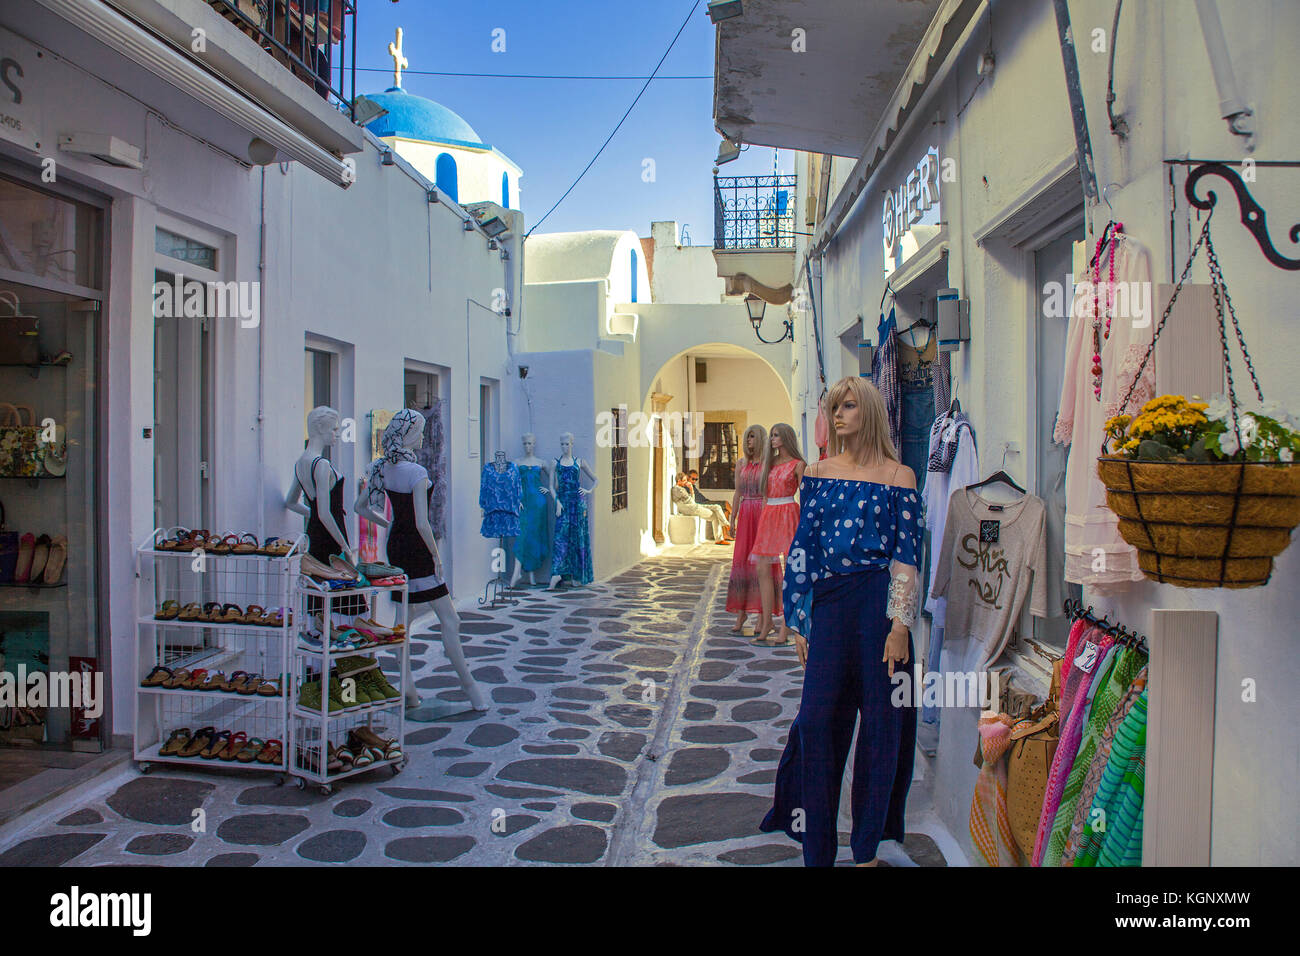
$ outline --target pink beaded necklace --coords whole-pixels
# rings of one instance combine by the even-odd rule
[[[1092,359],[1093,390],[1097,401],[1101,402],[1102,380],[1102,349],[1104,341],[1108,340],[1113,316],[1115,285],[1115,251],[1124,224],[1116,222],[1110,234],[1104,329],[1102,321],[1103,312],[1099,293],[1102,249],[1107,240],[1106,232],[1098,241],[1094,255],[1092,272],[1093,312],[1092,324],[1094,349]]]

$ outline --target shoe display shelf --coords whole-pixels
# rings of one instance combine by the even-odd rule
[[[377,612],[376,604],[383,595],[393,596],[396,612],[394,626],[408,626],[408,593],[406,584],[385,587],[375,586],[331,590],[301,574],[294,609],[295,626],[291,655],[294,661],[289,702],[289,771],[300,790],[312,782],[327,796],[338,781],[386,766],[396,776],[406,765],[405,755],[330,772],[331,749],[346,745],[351,731],[364,726],[385,739],[395,739],[399,751],[405,751],[404,691],[409,669],[409,643],[405,635],[401,641],[345,650],[333,646],[323,626],[319,648],[304,642],[302,632],[318,618],[321,625],[339,616],[344,623],[353,616],[359,602],[364,601],[372,619]],[[355,691],[342,683],[377,668],[399,695],[382,703],[358,703]],[[305,684],[316,682],[320,689],[319,706],[306,706],[300,701]],[[337,662],[341,659],[369,657],[374,663],[338,673]],[[331,685],[337,683],[344,709],[330,711]]]
[[[133,755],[142,774],[159,764],[269,771],[277,774],[276,783],[283,784],[288,766],[289,651],[295,626],[290,617],[306,536],[301,536],[287,555],[278,556],[157,549],[164,529],[157,529],[136,549],[136,696]],[[280,759],[270,763],[159,754],[172,732],[180,727],[194,731],[210,726],[219,731],[244,732],[248,739],[277,740],[282,743]],[[172,670],[204,668],[210,676],[222,671],[229,680],[238,670],[279,682],[280,693],[273,696],[221,691],[139,686],[158,665]],[[267,616],[281,608],[280,626],[202,621],[160,620],[155,615],[168,599],[184,607],[189,603],[235,605],[246,611],[251,604],[263,608]]]

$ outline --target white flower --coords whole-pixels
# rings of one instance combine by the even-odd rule
[[[1250,447],[1258,435],[1258,423],[1253,415],[1247,414],[1241,417],[1240,422],[1240,431],[1242,444],[1246,447]]]
[[[1228,416],[1231,410],[1230,404],[1226,398],[1220,395],[1213,398],[1209,401],[1208,406],[1204,413],[1209,421],[1221,420],[1225,420]]]
[[[1219,448],[1223,455],[1231,457],[1241,449],[1232,430],[1227,430],[1219,435]]]
[[[1292,462],[1294,457],[1292,450],[1288,447],[1282,447],[1279,451],[1279,460],[1286,462]]]

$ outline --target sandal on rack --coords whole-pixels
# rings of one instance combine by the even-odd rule
[[[197,755],[208,747],[216,735],[216,727],[208,726],[198,730],[187,745],[179,750],[175,755],[184,758],[189,758]]]
[[[188,690],[192,691],[198,689],[201,684],[205,681],[209,673],[207,669],[201,668],[196,668],[190,672],[189,677],[184,681],[176,685],[176,689]]]
[[[232,553],[234,547],[239,541],[239,537],[231,532],[221,536],[213,535],[209,542],[212,542],[210,550],[219,555],[223,555]]]
[[[172,671],[172,676],[161,683],[161,686],[167,689],[179,689],[182,684],[190,678],[190,671],[184,668],[180,668]]]
[[[273,738],[267,741],[265,746],[257,756],[256,760],[261,763],[266,764],[279,764],[282,760],[282,750],[283,746],[282,741]]]
[[[255,761],[266,744],[266,742],[263,738],[254,737],[249,740],[242,750],[239,751],[235,759],[240,762],[247,763]]]
[[[208,601],[203,606],[202,613],[199,620],[204,623],[218,623],[222,612],[222,603],[215,601]]]
[[[221,606],[220,613],[213,616],[212,619],[213,623],[224,624],[244,624],[245,611],[238,604],[228,603]]]
[[[219,671],[205,679],[196,689],[200,691],[226,691],[230,688],[225,673]]]
[[[215,734],[208,746],[203,749],[199,754],[200,758],[208,760],[217,758],[227,747],[232,737],[231,731],[222,731]]]
[[[159,607],[154,616],[154,619],[163,621],[176,619],[181,612],[181,605],[175,600],[169,600],[163,602]]]
[[[152,671],[143,679],[140,685],[142,687],[160,687],[165,685],[166,681],[172,678],[173,672],[168,668],[159,665],[154,667]]]
[[[173,730],[165,743],[160,747],[159,756],[175,756],[191,742],[191,731],[187,727]]]
[[[261,553],[267,556],[274,557],[286,557],[292,548],[292,542],[286,539],[272,536],[266,539],[261,549]]]
[[[203,611],[201,606],[196,602],[190,602],[182,607],[178,616],[178,620],[182,622],[196,623],[203,621]]]
[[[349,743],[356,741],[367,747],[377,750],[383,755],[381,759],[392,760],[401,758],[403,754],[395,738],[391,739],[383,739],[367,726],[362,726],[350,731]]]
[[[222,761],[233,761],[244,748],[248,740],[247,734],[241,730],[232,734],[229,739],[227,745],[218,756]]]
[[[259,675],[249,675],[245,680],[242,687],[237,690],[237,693],[244,696],[252,696],[258,693],[258,689],[265,683],[264,679]]]
[[[177,526],[163,532],[160,538],[155,538],[155,551],[171,551],[180,550],[185,542],[189,540],[190,533],[187,529]]]
[[[244,693],[243,689],[246,685],[248,681],[256,676],[243,670],[234,672],[224,688],[227,692]]]
[[[340,749],[331,744],[327,744],[327,773],[332,774],[338,773],[345,768],[345,764],[339,753]]]
[[[264,679],[256,685],[255,693],[260,696],[269,697],[279,697],[281,694],[281,687],[278,679]]]
[[[232,553],[242,555],[252,555],[257,553],[259,549],[258,541],[256,536],[249,532],[245,532],[237,536],[237,540]]]
[[[249,604],[239,623],[246,625],[261,627],[265,627],[265,608],[259,605],[253,604]]]

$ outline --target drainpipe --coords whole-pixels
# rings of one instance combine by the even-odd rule
[[[1227,121],[1230,132],[1246,139],[1246,147],[1249,152],[1254,150],[1254,125],[1251,119],[1253,113],[1240,98],[1217,6],[1214,0],[1196,0],[1196,7],[1217,90],[1219,94],[1221,116]]]
[[[259,303],[257,382],[257,456],[258,496],[257,523],[259,540],[265,540],[265,431],[264,400],[264,367],[266,311],[266,218],[265,214],[266,192],[266,167],[262,165],[259,208],[259,255],[258,259]]]

